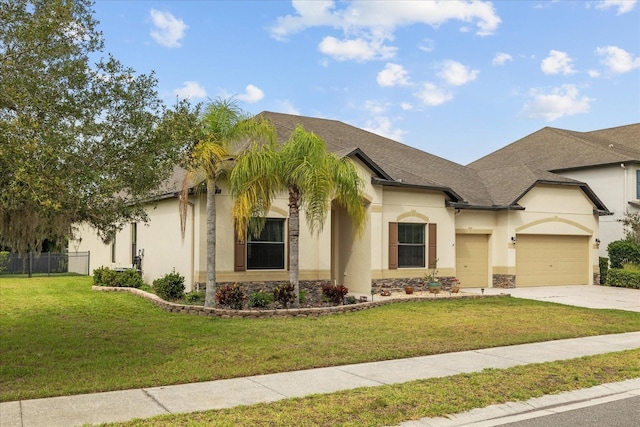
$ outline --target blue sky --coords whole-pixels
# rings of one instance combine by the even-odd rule
[[[640,6],[637,0],[579,1],[320,1],[96,1],[95,14],[105,38],[105,50],[139,73],[155,72],[161,97],[170,105],[178,97],[201,103],[217,97],[236,96],[248,113],[271,111],[340,120],[464,165],[546,126],[579,131],[588,131],[640,122]]]

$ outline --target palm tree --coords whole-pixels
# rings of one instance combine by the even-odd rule
[[[187,168],[188,173],[183,184],[181,199],[182,209],[186,209],[189,182],[206,181],[206,226],[207,230],[206,241],[206,283],[205,306],[210,307],[215,306],[216,282],[216,214],[215,197],[217,180],[225,178],[232,165],[233,159],[233,153],[240,145],[249,143],[256,140],[264,140],[271,141],[276,139],[275,130],[269,123],[256,117],[252,118],[242,110],[235,99],[224,99],[218,98],[207,105],[201,118],[202,130],[202,136],[191,150]]]
[[[366,214],[363,203],[364,185],[353,162],[347,157],[339,157],[327,151],[324,141],[318,136],[299,125],[292,133],[288,141],[279,147],[275,143],[260,145],[254,144],[251,149],[245,150],[237,159],[229,179],[231,191],[234,198],[233,213],[238,234],[243,237],[248,227],[254,235],[259,233],[264,224],[265,217],[276,194],[287,191],[289,198],[289,279],[294,288],[295,306],[299,306],[299,218],[300,208],[304,208],[307,222],[311,232],[321,231],[333,200],[345,207],[359,233],[364,229]]]

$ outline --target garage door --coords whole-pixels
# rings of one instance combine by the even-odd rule
[[[588,236],[529,235],[518,235],[516,246],[516,286],[580,285],[589,283],[589,260]]]
[[[460,281],[461,287],[486,287],[489,285],[488,256],[488,235],[476,234],[458,234],[456,237],[456,276]]]

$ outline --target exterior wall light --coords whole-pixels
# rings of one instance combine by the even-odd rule
[[[516,242],[516,237],[514,236],[511,237],[511,241],[514,245]]]

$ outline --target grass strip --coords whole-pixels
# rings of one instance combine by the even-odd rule
[[[354,313],[315,318],[248,319],[225,319],[165,312],[146,300],[131,294],[92,292],[89,277],[0,279],[0,401],[5,401],[215,380],[313,368],[402,358],[501,346],[640,330],[640,313],[611,310],[597,310],[512,298],[469,300],[420,301],[394,304]]]
[[[104,425],[113,427],[198,426],[277,426],[281,427],[366,426],[396,425],[404,421],[430,417],[439,417],[512,401],[522,401],[537,397],[640,377],[640,349],[601,355],[584,357],[562,361],[520,366],[506,369],[487,369],[479,373],[463,374],[443,378],[413,381],[396,385],[362,388],[334,393],[284,400],[268,404],[261,404],[187,414],[159,416],[151,419]]]

